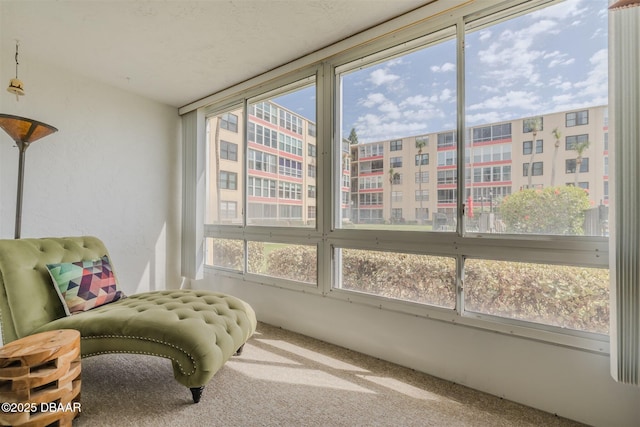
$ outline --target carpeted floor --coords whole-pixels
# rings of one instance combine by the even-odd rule
[[[190,391],[173,380],[170,361],[161,358],[133,355],[104,355],[83,360],[82,385],[82,415],[74,421],[73,426],[319,426],[325,427],[344,426],[546,426],[580,426],[580,424],[510,402],[339,347],[260,323],[256,334],[247,344],[242,355],[233,358],[219,371],[205,390],[200,404],[192,404]]]

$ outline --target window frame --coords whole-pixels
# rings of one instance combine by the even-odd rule
[[[553,327],[491,316],[465,313],[462,299],[454,310],[441,310],[436,307],[388,300],[377,297],[357,295],[333,287],[332,283],[339,279],[333,251],[340,248],[372,249],[372,242],[378,242],[377,248],[390,252],[428,254],[439,256],[453,256],[462,265],[457,272],[459,291],[464,277],[463,260],[467,257],[519,261],[524,259],[548,264],[565,263],[569,265],[598,266],[608,265],[608,241],[600,238],[565,236],[484,235],[465,231],[462,214],[464,200],[457,196],[458,225],[454,232],[421,234],[386,230],[352,230],[336,227],[335,221],[339,216],[340,203],[336,201],[336,185],[341,171],[332,166],[339,164],[341,152],[332,142],[340,139],[332,125],[340,109],[337,101],[339,88],[338,73],[390,57],[427,44],[434,33],[454,26],[459,37],[467,31],[503,19],[545,3],[513,0],[496,7],[473,6],[467,14],[455,13],[432,22],[428,34],[424,35],[425,27],[418,25],[399,32],[392,38],[385,37],[372,43],[342,52],[294,72],[290,72],[248,90],[244,88],[222,98],[206,110],[218,109],[225,102],[242,102],[247,116],[247,100],[254,96],[261,97],[269,90],[277,90],[310,76],[315,78],[318,108],[316,112],[317,140],[317,216],[315,229],[285,229],[274,227],[237,226],[205,224],[205,236],[249,240],[268,239],[273,242],[316,244],[318,248],[318,286],[301,285],[291,281],[267,280],[249,273],[223,272],[207,266],[207,270],[261,284],[289,288],[392,310],[530,338],[599,351],[608,337],[577,331],[565,331]],[[464,145],[459,140],[451,166],[455,166],[459,176],[458,187],[464,188],[465,161],[457,162],[457,158],[464,159]],[[458,114],[457,135],[465,135],[464,114]],[[464,82],[464,64],[456,64],[458,80]],[[464,85],[456,94],[459,105],[464,95]],[[462,50],[463,39],[457,39],[458,51]]]

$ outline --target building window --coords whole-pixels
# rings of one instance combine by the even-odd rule
[[[220,214],[221,218],[226,219],[235,219],[237,216],[237,202],[229,201],[220,201]]]
[[[446,150],[448,151],[442,151],[438,152],[438,166],[452,166],[456,165],[456,162],[457,154],[455,151],[451,150]]]
[[[237,173],[225,171],[220,171],[220,188],[222,189],[237,190]]]
[[[568,150],[575,150],[575,147],[579,144],[587,143],[589,139],[589,135],[587,134],[583,134],[581,135],[577,135],[567,136],[565,142],[565,149]]]
[[[437,136],[437,146],[438,148],[443,147],[452,147],[456,145],[456,141],[455,132],[451,131],[452,132],[446,132],[438,133]]]
[[[316,125],[313,123],[308,123],[308,135],[312,137],[316,137]],[[314,211],[315,213],[315,208]]]
[[[588,110],[584,110],[582,111],[566,113],[566,121],[565,126],[570,127],[588,124]]]
[[[250,149],[248,152],[248,169],[254,170],[261,171],[274,174],[277,172],[276,163],[276,157],[277,156],[260,151]]]
[[[428,147],[429,143],[429,137],[428,135],[425,135],[421,136],[417,136],[415,139],[415,143],[417,148],[423,148]]]
[[[445,203],[456,203],[456,190],[450,189],[446,189],[444,190],[438,190],[438,198],[437,202],[440,204]]]
[[[442,171],[438,171],[437,174],[437,182],[439,185],[450,184],[455,184],[457,181],[457,171],[455,170],[446,170]]]
[[[302,135],[302,127],[303,119],[283,109],[279,109],[279,123],[280,127],[284,128],[297,134]]]
[[[398,168],[402,167],[403,163],[403,161],[402,157],[391,157],[390,162],[390,167],[393,168]]]
[[[299,139],[290,136],[283,133],[279,133],[279,137],[278,138],[279,144],[278,148],[282,151],[293,154],[298,156],[302,156],[302,141]]]
[[[307,209],[307,218],[310,219],[315,219],[316,217],[316,206],[308,206]]]
[[[302,163],[288,158],[280,157],[279,160],[279,167],[278,171],[280,175],[289,177],[300,178],[302,177]]]
[[[309,164],[308,166],[307,164],[308,173],[308,177],[315,178],[316,176],[316,166],[314,165]]]
[[[229,131],[237,133],[238,131],[238,116],[234,114],[230,113],[221,114],[220,127]]]
[[[534,131],[538,132],[543,130],[543,117],[539,116],[537,117],[529,118],[523,120],[523,133],[530,133]]]
[[[278,135],[277,131],[268,128],[261,125],[250,122],[248,124],[248,138],[249,142],[252,142],[272,148],[277,148],[277,141]]]
[[[255,177],[250,176],[248,179],[248,188],[247,195],[255,197],[272,198],[276,198],[276,181],[274,180]]]
[[[237,144],[236,144],[222,140],[220,147],[220,158],[233,161],[237,161],[238,159]]]
[[[576,173],[576,169],[577,161],[576,159],[568,159],[564,162],[566,162],[565,172],[568,173]],[[584,173],[589,172],[589,158],[582,158],[581,160],[579,173]]]
[[[416,166],[423,165],[428,165],[429,163],[429,154],[427,153],[423,153],[415,156],[415,164]]]
[[[422,171],[418,172],[415,172],[415,183],[428,183],[429,181],[429,171]]]
[[[523,144],[523,155],[530,155],[532,154],[533,146],[533,141],[524,141]],[[543,153],[543,140],[536,140],[535,151],[536,155],[537,154]]]
[[[500,124],[474,128],[472,134],[474,143],[508,139],[511,139],[512,134],[511,129],[511,123],[503,123],[505,124]]]
[[[418,201],[428,201],[429,199],[429,190],[415,190],[415,200]]]
[[[533,162],[532,165],[531,170],[532,168],[531,175],[534,176],[539,176],[543,175],[543,162]],[[529,163],[523,163],[523,176],[528,176],[529,170]]]
[[[396,139],[398,140],[394,140],[390,141],[390,151],[398,151],[402,150],[403,146],[403,142],[402,139]]]
[[[316,149],[317,149],[315,144],[308,143],[307,145],[308,149],[307,153],[309,157],[315,158],[316,156]]]
[[[308,185],[308,190],[307,194],[309,198],[316,198],[316,186],[312,185]]]

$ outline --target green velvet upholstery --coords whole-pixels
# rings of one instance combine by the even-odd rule
[[[204,386],[221,367],[247,340],[256,330],[256,317],[251,307],[240,299],[218,292],[189,290],[172,290],[141,293],[82,313],[67,316],[46,269],[46,264],[94,259],[107,255],[106,249],[100,240],[94,237],[0,240],[0,316],[4,343],[42,331],[67,328],[80,330],[81,336],[81,350],[83,357],[109,353],[134,353],[160,356],[172,360],[176,380],[189,388]]]

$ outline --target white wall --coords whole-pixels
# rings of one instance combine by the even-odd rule
[[[460,384],[565,417],[595,426],[610,427],[632,427],[640,425],[640,389],[614,382],[609,373],[609,360],[608,356],[462,326],[374,308],[316,295],[254,284],[221,277],[209,277],[204,280],[193,283],[192,287],[217,290],[233,294],[250,303],[256,311],[259,320],[424,372]]]
[[[180,252],[181,161],[180,120],[176,109],[52,67],[28,56],[28,46],[21,45],[19,77],[25,84],[26,95],[18,100],[4,89],[16,72],[13,61],[14,41],[3,34],[1,48],[0,89],[0,112],[32,118],[57,127],[59,132],[35,142],[27,151],[22,226],[22,237],[94,235],[102,239],[109,250],[121,284],[126,293],[180,286],[179,262]],[[18,152],[7,134],[0,130],[0,238],[13,238]]]

